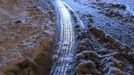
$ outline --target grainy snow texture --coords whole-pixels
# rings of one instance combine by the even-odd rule
[[[133,26],[134,22],[134,17],[132,13],[133,13],[131,9],[131,11],[127,10],[130,8],[133,9],[134,6],[130,3],[133,3],[133,1],[129,0],[126,1],[126,4],[124,0],[123,1],[117,0],[113,1],[113,3],[111,3],[112,1],[111,2],[109,1],[95,0],[97,1],[93,0],[88,0],[88,2],[87,3],[82,0],[73,0],[75,1],[71,0],[66,0],[64,1],[78,13],[76,14],[79,14],[85,25],[88,23],[88,19],[90,19],[86,16],[91,16],[93,20],[94,25],[102,29],[107,33],[111,35],[125,44],[126,44],[132,47],[133,49],[134,47],[134,24]]]
[[[52,0],[52,2],[49,0],[0,0],[0,75],[134,75],[134,4],[134,0]]]

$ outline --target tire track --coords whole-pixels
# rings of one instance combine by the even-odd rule
[[[58,51],[57,56],[58,54],[58,58],[56,62],[56,64],[55,62],[52,68],[51,74],[54,75],[67,75],[67,71],[70,66],[69,64],[71,63],[73,56],[73,52],[72,50],[74,42],[74,33],[73,26],[71,21],[71,17],[69,12],[62,2],[60,0],[56,0],[55,3],[59,12],[60,16],[61,16],[60,19],[60,28],[61,26],[60,30],[61,28],[60,33],[60,39]]]

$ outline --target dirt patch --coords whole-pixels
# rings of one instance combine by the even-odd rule
[[[53,44],[54,34],[56,29],[55,24],[55,18],[54,9],[50,1],[44,0],[44,4],[38,3],[42,1],[30,0],[20,0],[22,1],[16,0],[12,0],[14,1],[8,0],[1,0],[0,3],[0,13],[0,52],[1,50],[0,57],[0,75],[24,75],[49,75],[50,68],[51,64],[51,52],[50,54]],[[48,6],[45,8],[44,9],[43,5],[44,5]]]
[[[122,43],[121,42],[110,35],[105,33],[104,31],[96,27],[95,27],[93,19],[93,17],[89,15],[87,18],[87,20],[89,20],[87,24],[88,29],[82,29],[78,21],[75,17],[73,17],[76,24],[75,29],[76,35],[77,33],[76,39],[77,49],[75,69],[75,75],[83,75],[87,74],[100,75],[112,75],[110,74],[117,75],[129,75],[134,74],[133,71],[133,49],[130,47]],[[130,67],[126,67],[126,65],[128,66]]]

